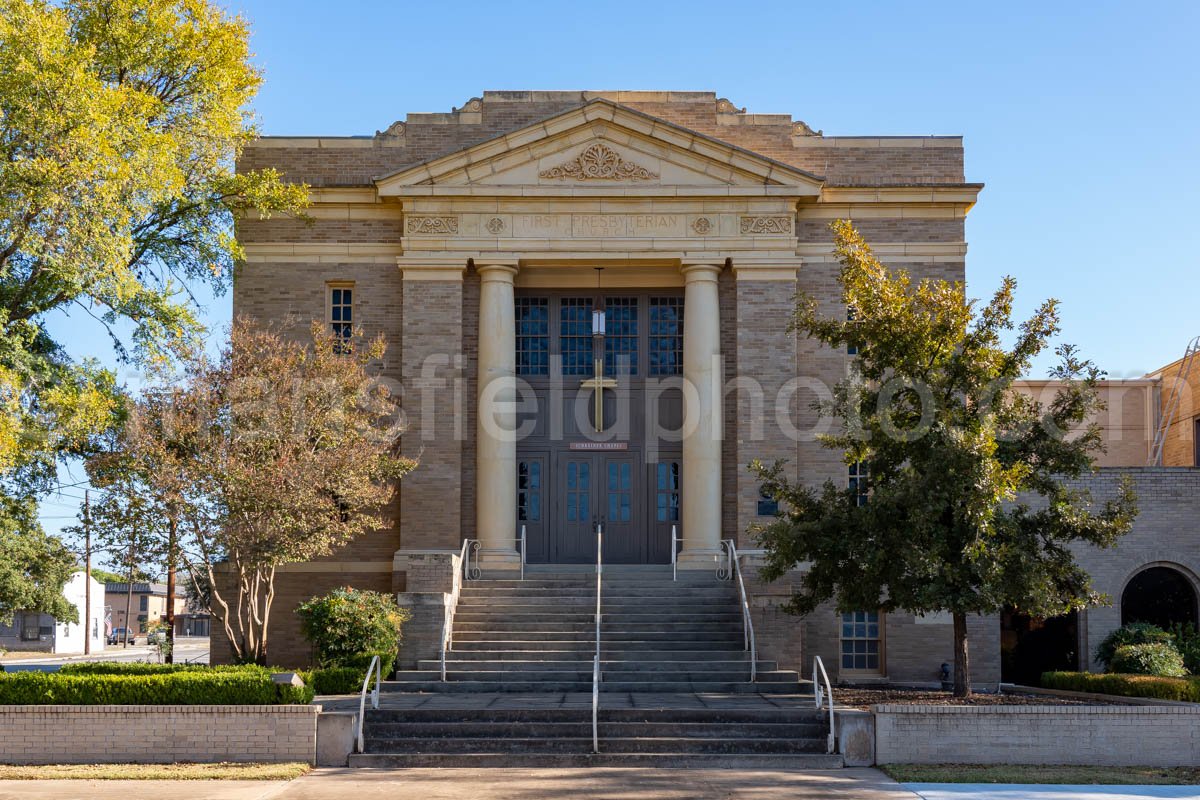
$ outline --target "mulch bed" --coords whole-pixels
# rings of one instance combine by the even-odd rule
[[[834,687],[833,695],[836,705],[864,709],[877,704],[976,705],[1028,705],[1051,706],[1076,705],[1116,705],[1119,703],[1097,700],[1084,700],[1051,696],[1009,693],[999,694],[974,693],[969,699],[957,698],[947,691],[914,689],[897,687],[869,688],[845,687]]]

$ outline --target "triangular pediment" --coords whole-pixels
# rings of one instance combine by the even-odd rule
[[[380,196],[403,196],[418,186],[447,193],[460,189],[477,193],[490,187],[508,192],[517,187],[538,187],[538,194],[574,193],[587,186],[589,191],[623,193],[636,186],[640,193],[654,193],[655,187],[684,187],[690,191],[771,190],[770,194],[819,195],[822,179],[804,171],[606,100],[597,100],[573,110],[447,156],[446,155],[375,180]]]

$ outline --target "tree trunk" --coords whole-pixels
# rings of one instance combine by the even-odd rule
[[[173,515],[169,520],[169,533],[167,555],[167,577],[166,638],[167,644],[164,661],[169,664],[174,663],[175,632],[176,615],[175,611],[177,544],[177,524]]]
[[[959,612],[952,613],[953,621],[954,643],[954,677],[953,696],[958,697],[969,697],[971,693],[971,687],[966,614]]]

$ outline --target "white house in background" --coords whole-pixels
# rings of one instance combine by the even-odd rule
[[[85,636],[91,636],[91,653],[104,651],[106,639],[105,624],[105,588],[103,584],[86,577],[83,570],[74,573],[63,588],[63,596],[78,609],[78,623],[56,621],[51,615],[39,612],[16,612],[10,625],[0,624],[0,649],[14,651],[31,651],[63,654],[84,652]],[[91,586],[91,614],[85,625],[86,586],[89,579]]]

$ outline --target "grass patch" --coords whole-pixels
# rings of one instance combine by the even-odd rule
[[[965,783],[998,784],[1165,785],[1188,785],[1200,783],[1200,769],[1185,767],[1158,768],[1146,767],[983,765],[889,765],[878,767],[889,776],[900,783]]]
[[[20,766],[0,765],[0,780],[45,780],[68,779],[105,780],[292,780],[308,773],[312,768],[308,763],[298,762],[273,764],[250,763],[218,763],[136,764],[52,765]]]

